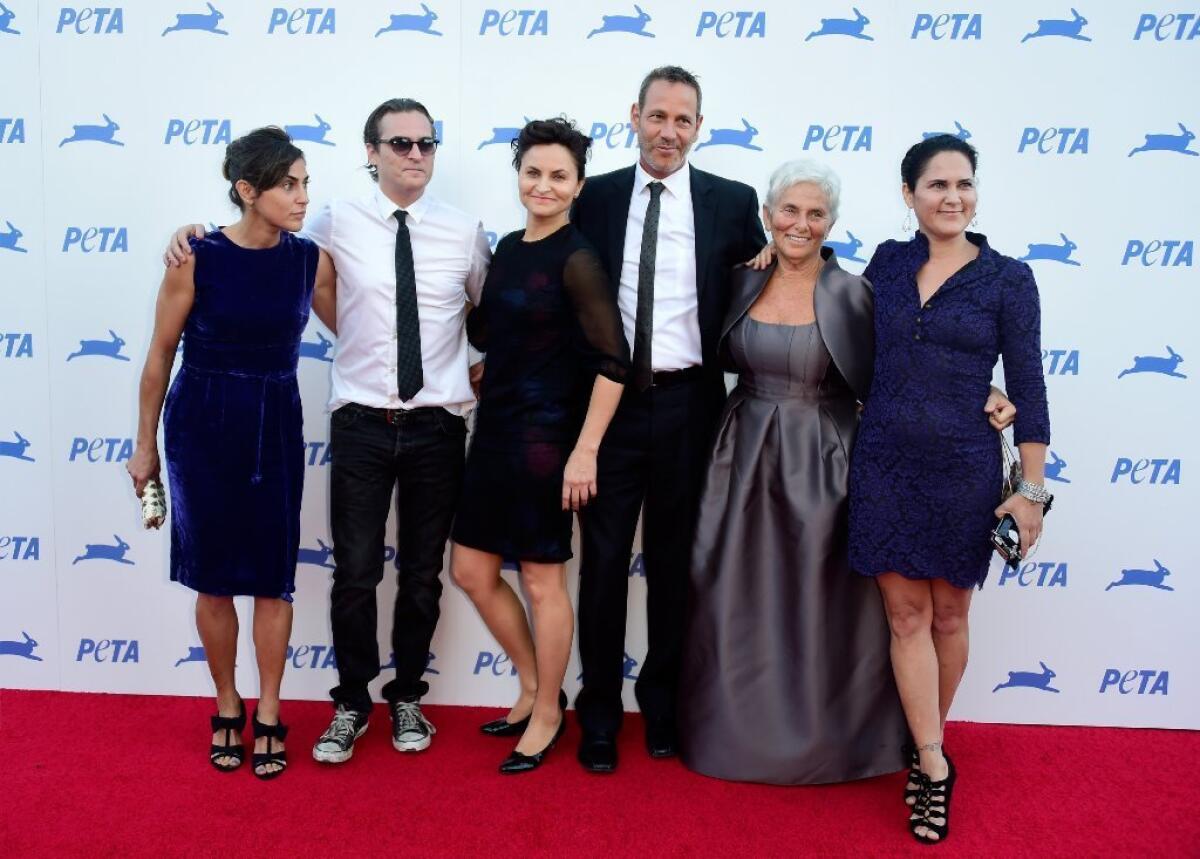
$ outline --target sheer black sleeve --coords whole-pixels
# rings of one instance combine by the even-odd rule
[[[563,282],[577,320],[576,347],[590,369],[619,384],[624,384],[630,365],[629,351],[619,309],[600,260],[590,248],[580,248],[570,254],[564,265]]]

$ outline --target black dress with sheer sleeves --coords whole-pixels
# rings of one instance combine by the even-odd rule
[[[467,329],[471,344],[487,354],[462,495],[452,534],[454,542],[511,559],[548,563],[564,562],[571,557],[572,513],[562,510],[563,471],[583,423],[596,373],[623,384],[629,365],[629,352],[617,304],[599,257],[581,233],[568,224],[545,238],[525,242],[523,231],[507,235],[497,246],[479,304],[468,316]]]

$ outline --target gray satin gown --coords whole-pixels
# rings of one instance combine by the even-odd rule
[[[900,770],[907,730],[890,668],[888,627],[876,585],[848,569],[846,538],[848,460],[857,426],[857,400],[830,357],[816,323],[797,326],[762,323],[745,314],[729,332],[729,351],[740,377],[723,413],[702,497],[692,568],[692,594],[682,682],[679,720],[682,761],[693,770],[724,779],[784,784],[819,784],[864,778]]]

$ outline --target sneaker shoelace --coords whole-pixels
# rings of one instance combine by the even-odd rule
[[[397,732],[401,733],[411,730],[428,733],[430,724],[423,715],[418,704],[407,702],[396,702],[393,706],[394,718]]]
[[[322,737],[322,741],[329,740],[344,746],[348,741],[353,739],[356,732],[356,714],[352,711],[340,708],[336,712],[333,721]]]

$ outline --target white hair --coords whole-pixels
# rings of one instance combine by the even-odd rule
[[[841,182],[837,174],[827,166],[812,159],[795,159],[782,164],[771,175],[766,196],[766,205],[769,210],[774,210],[784,192],[796,184],[807,183],[815,184],[825,195],[829,205],[831,222],[837,220],[839,207]]]

